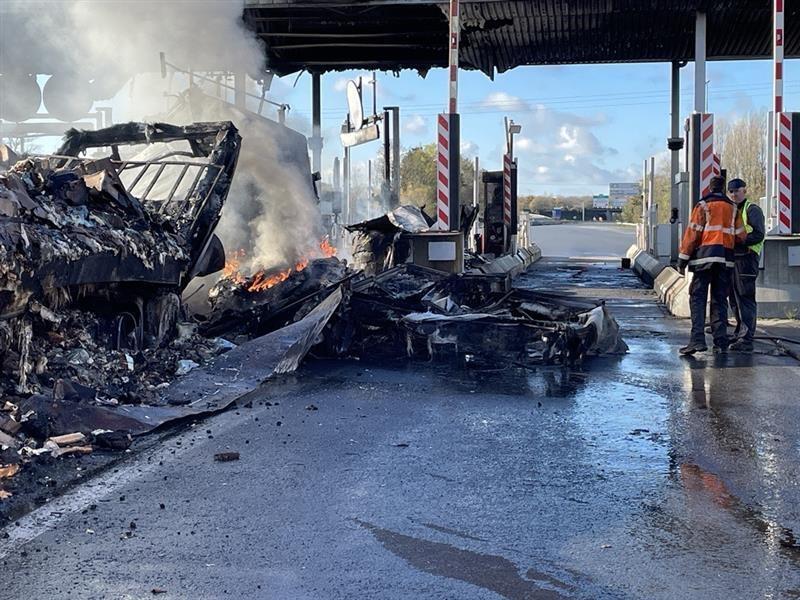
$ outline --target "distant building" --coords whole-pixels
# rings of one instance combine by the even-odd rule
[[[609,195],[601,194],[597,194],[592,197],[592,208],[605,209],[609,208]]]

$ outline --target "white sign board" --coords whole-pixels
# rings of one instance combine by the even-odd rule
[[[428,259],[431,261],[452,261],[456,259],[456,242],[444,241],[442,242],[428,242]]]
[[[592,197],[592,207],[599,209],[605,209],[609,208],[609,196],[604,194],[597,194]]]
[[[609,183],[609,204],[611,208],[620,208],[624,207],[630,197],[636,197],[641,195],[641,185],[637,182],[634,183]]]
[[[788,266],[793,267],[800,266],[800,246],[789,246],[787,250],[788,252]]]

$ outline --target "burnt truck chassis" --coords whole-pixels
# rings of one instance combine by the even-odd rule
[[[95,131],[68,130],[61,148],[53,155],[28,158],[0,173],[0,200],[5,201],[0,212],[0,328],[11,330],[10,342],[30,325],[8,326],[31,312],[68,307],[83,308],[108,316],[117,332],[115,346],[135,348],[164,343],[174,326],[180,309],[180,293],[193,277],[217,272],[226,262],[221,241],[214,235],[237,163],[242,138],[231,122],[211,122],[180,126],[161,123],[126,123]],[[120,158],[121,146],[165,144],[166,151],[152,159]],[[110,156],[98,159],[81,157],[86,151],[110,147]],[[190,152],[169,147],[173,142],[187,142]],[[154,192],[157,187],[167,190],[158,198]],[[0,357],[5,349],[0,338]]]
[[[65,162],[62,168],[70,168],[74,161],[91,162],[77,157],[91,148],[108,147],[112,149],[110,164],[114,166],[120,176],[131,169],[139,171],[126,191],[145,205],[152,204],[159,217],[167,216],[178,224],[177,232],[188,246],[189,259],[185,269],[177,278],[171,277],[182,290],[193,277],[219,271],[225,262],[221,244],[214,234],[235,171],[242,139],[232,122],[210,122],[179,126],[162,123],[133,123],[121,124],[95,131],[68,131],[58,154]],[[168,143],[186,140],[192,152],[170,151],[152,160],[121,160],[118,147],[125,145]],[[181,167],[166,198],[152,201],[148,197],[167,167]],[[180,198],[176,198],[176,192],[192,166],[198,168],[189,187]],[[206,164],[167,159],[174,156],[208,159]],[[145,175],[155,166],[155,174],[148,179]],[[139,187],[145,188],[138,194]]]

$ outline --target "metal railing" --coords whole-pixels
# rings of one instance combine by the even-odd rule
[[[223,170],[223,166],[202,162],[196,162],[162,159],[149,160],[110,160],[126,191],[143,203],[159,204],[156,212],[178,219],[191,207],[191,217],[196,216],[206,204],[216,188]],[[79,167],[88,174],[93,172],[87,167],[99,159],[61,155],[37,155],[37,159],[56,162],[49,167],[61,169],[73,169]],[[193,198],[201,181],[207,178],[210,170],[213,170],[212,181],[202,198]],[[172,180],[166,186],[158,185],[168,167],[176,167],[177,172]],[[180,197],[175,197],[191,168],[195,169],[187,188],[181,191]],[[160,197],[151,197],[153,190],[161,190],[168,186],[168,192]],[[139,169],[130,182],[125,182],[124,177],[133,173],[137,169]],[[174,156],[178,154],[192,155],[188,153],[173,152],[164,156]],[[149,177],[145,177],[148,172],[153,175]]]
[[[126,172],[140,169],[130,184],[126,185],[126,190],[144,203],[148,202],[152,203],[159,202],[158,214],[164,214],[167,207],[171,207],[167,215],[177,218],[189,208],[196,190],[201,181],[208,176],[209,170],[213,169],[213,180],[202,198],[196,198],[194,208],[193,215],[201,210],[216,187],[222,172],[222,167],[214,164],[169,160],[137,161],[133,160],[117,161],[112,160],[112,164],[118,165],[117,170],[121,180]],[[163,175],[166,168],[171,166],[177,167],[181,170],[174,178],[167,194],[162,197],[150,197],[151,193]],[[193,167],[197,170],[187,189],[182,191],[181,198],[175,199],[175,195],[188,173]],[[144,177],[153,166],[158,166],[153,176],[148,179]],[[142,193],[137,193],[137,188],[147,185]]]

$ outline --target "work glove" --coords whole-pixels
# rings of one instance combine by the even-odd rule
[[[685,276],[686,270],[686,262],[682,260],[679,260],[677,265],[677,269],[679,273],[681,276]]]

